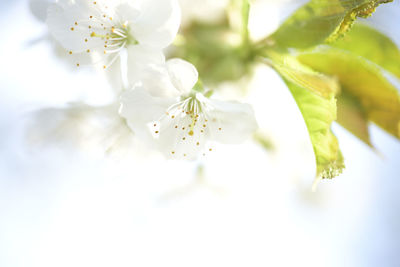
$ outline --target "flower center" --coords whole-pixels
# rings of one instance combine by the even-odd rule
[[[117,26],[111,26],[108,32],[102,33],[96,33],[94,30],[90,35],[90,37],[95,38],[100,38],[104,43],[104,54],[110,53],[114,53],[118,52],[126,46],[129,45],[135,45],[139,43],[129,32],[129,27],[126,21],[125,23],[120,26],[116,27]]]
[[[102,58],[98,61],[104,62],[103,68],[112,65],[114,61],[118,58],[119,52],[128,45],[136,45],[138,42],[131,33],[130,28],[129,21],[122,20],[118,15],[115,19],[107,13],[108,6],[100,6],[98,2],[93,2],[94,7],[92,15],[90,15],[86,18],[74,22],[73,26],[68,29],[77,33],[77,37],[81,39],[87,45],[86,53],[90,53],[94,52],[106,55],[107,56]],[[71,56],[75,51],[69,51]],[[111,57],[108,57],[109,54],[115,54]],[[79,61],[76,66],[80,66]]]
[[[207,136],[210,130],[208,125],[212,120],[208,115],[206,104],[199,100],[196,95],[190,95],[178,103],[169,107],[165,113],[159,120],[153,122],[151,125],[154,137],[159,138],[170,143],[170,153],[175,156],[191,157],[196,154],[196,151],[200,151],[204,149],[204,146],[207,140]],[[209,152],[213,149],[209,148]]]

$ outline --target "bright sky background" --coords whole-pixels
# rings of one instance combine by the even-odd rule
[[[250,142],[239,146],[221,146],[202,162],[190,163],[167,161],[159,156],[140,151],[121,159],[109,159],[56,147],[37,149],[28,148],[23,144],[24,126],[32,111],[39,108],[61,106],[69,102],[84,101],[94,104],[106,103],[110,93],[105,80],[90,70],[74,72],[54,52],[50,43],[44,40],[31,43],[46,35],[46,27],[30,15],[26,0],[2,1],[0,5],[0,203],[0,267],[138,266],[143,267],[171,266],[176,267],[266,266],[353,267],[400,266],[399,252],[400,248],[400,143],[376,127],[372,127],[372,139],[378,153],[374,152],[336,124],[334,130],[339,139],[347,165],[344,174],[335,180],[322,182],[315,193],[311,193],[314,166],[312,151],[300,114],[284,85],[271,70],[264,68],[257,69],[247,101],[253,104],[261,126],[276,141],[277,149],[273,152],[266,152]],[[400,3],[380,7],[372,21],[400,44]],[[204,164],[205,175],[201,182],[195,179],[198,164]]]

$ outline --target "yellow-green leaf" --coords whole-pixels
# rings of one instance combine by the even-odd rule
[[[372,121],[394,136],[400,139],[400,98],[398,90],[389,82],[376,65],[358,56],[346,51],[335,48],[325,47],[312,52],[300,54],[298,57],[300,61],[318,71],[337,77],[341,85],[343,91],[357,99],[366,113],[370,121]]]
[[[351,26],[357,17],[366,17],[373,13],[378,5],[382,3],[392,2],[394,0],[312,0],[299,9],[272,35],[271,39],[274,40],[279,47],[306,48],[311,47],[329,41],[333,41],[344,34]]]
[[[338,48],[352,52],[352,53],[363,57],[375,63],[399,78],[400,78],[400,50],[392,40],[378,31],[368,26],[356,23],[350,32],[343,38],[332,44],[331,45]]]
[[[344,167],[344,162],[337,139],[331,131],[331,124],[336,118],[336,101],[333,95],[328,99],[315,94],[308,90],[285,79],[284,79],[290,90],[302,114],[307,127],[315,155],[317,168],[317,176],[326,179],[326,178],[330,179],[335,177],[341,173]]]
[[[296,57],[292,56],[288,54],[280,54],[276,52],[272,51],[268,51],[266,55],[271,61],[271,63],[275,70],[287,80],[291,82],[309,90],[325,98],[329,98],[333,95],[336,95],[340,88],[338,83],[336,79],[330,76],[325,75],[317,72],[313,70],[309,67],[299,62]]]
[[[337,98],[337,122],[357,137],[368,145],[372,147],[368,127],[368,120],[367,115],[362,106],[356,98],[352,96],[347,94],[346,92],[342,92]]]

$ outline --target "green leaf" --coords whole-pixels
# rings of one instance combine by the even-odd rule
[[[357,17],[367,17],[374,12],[377,6],[383,3],[391,2],[394,0],[312,0],[299,9],[272,35],[271,39],[280,47],[288,47],[304,49],[326,42],[332,42],[347,32]]]
[[[329,98],[333,95],[336,95],[340,88],[338,83],[336,79],[330,76],[325,75],[317,72],[313,70],[309,67],[299,62],[296,57],[286,54],[280,54],[274,51],[267,51],[266,56],[271,60],[271,63],[277,72],[281,75],[287,80],[291,82],[309,90],[325,98]]]
[[[368,120],[367,115],[361,104],[358,99],[344,92],[342,92],[337,99],[337,122],[361,140],[371,147],[372,147],[368,127]]]
[[[338,48],[352,52],[352,53],[363,57],[375,63],[394,75],[400,78],[400,50],[392,40],[378,31],[368,26],[356,23],[350,32],[343,38],[332,44],[331,45]]]
[[[285,79],[284,79],[290,90],[302,114],[308,130],[313,147],[316,160],[317,170],[317,176],[326,179],[326,178],[330,179],[339,175],[345,167],[343,158],[339,148],[339,145],[337,140],[330,128],[332,123],[336,118],[336,101],[333,94],[329,99],[319,96],[308,90]]]
[[[368,61],[363,58],[346,51],[335,48],[325,47],[312,52],[300,54],[298,57],[300,61],[318,71],[337,77],[341,85],[343,91],[347,94],[356,98],[367,115],[368,120],[372,121],[394,136],[400,139],[400,98],[398,90],[389,82],[376,65]]]

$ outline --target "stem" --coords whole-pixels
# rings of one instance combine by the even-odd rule
[[[242,6],[241,10],[242,18],[242,43],[243,47],[247,49],[249,45],[250,41],[249,34],[249,27],[248,29],[249,21],[249,17],[250,7],[249,0],[242,0]]]

